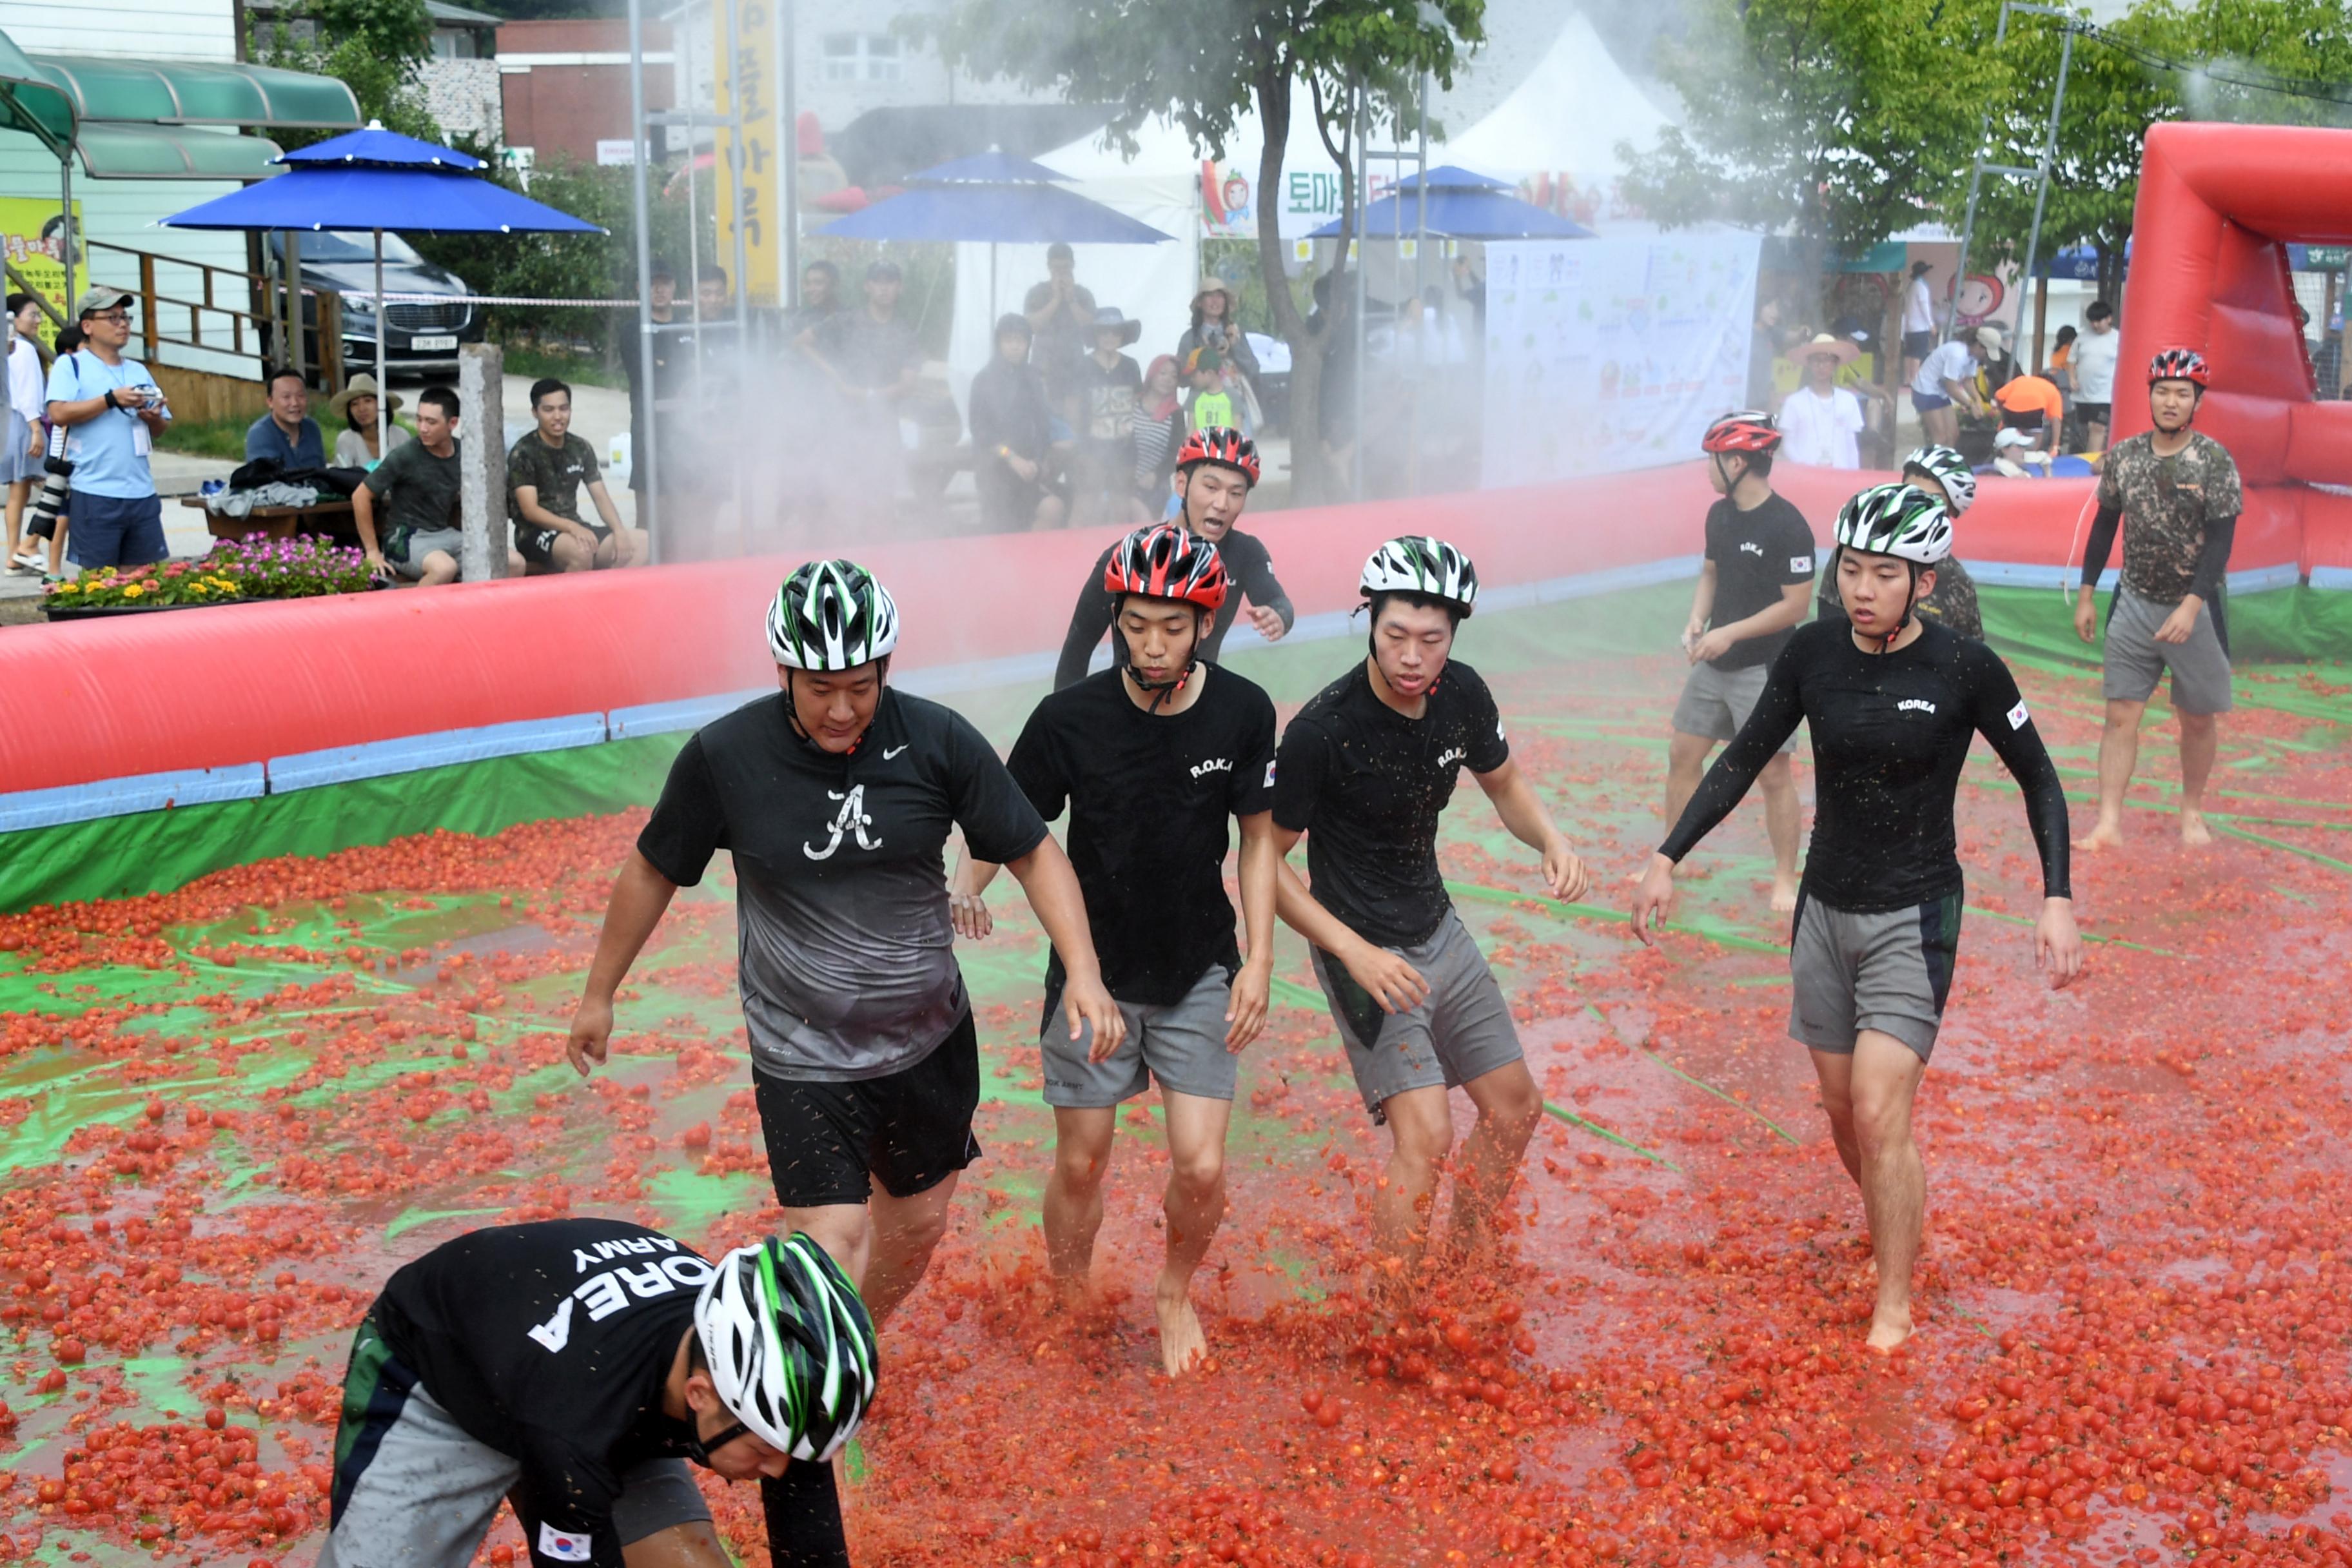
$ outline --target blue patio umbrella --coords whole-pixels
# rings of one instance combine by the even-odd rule
[[[1361,237],[1423,233],[1456,239],[1572,238],[1593,237],[1591,229],[1496,189],[1433,185],[1427,190],[1425,217],[1422,211],[1423,197],[1417,188],[1385,195],[1370,204],[1362,215],[1358,230]],[[1308,238],[1337,238],[1341,231],[1341,222],[1335,220],[1309,233]]]
[[[996,246],[1003,243],[1158,244],[1174,237],[1122,213],[1063,188],[1067,177],[1033,162],[993,150],[915,173],[902,193],[829,223],[816,232],[829,236],[869,240],[960,241],[991,245],[990,310],[992,320],[996,304]]]
[[[368,230],[374,236],[376,366],[385,371],[381,237],[387,227],[404,232],[605,233],[602,228],[478,177],[484,163],[468,154],[389,132],[373,121],[368,127],[278,157],[287,172],[161,220],[168,227],[226,230]],[[378,451],[385,451],[386,399],[378,399]]]

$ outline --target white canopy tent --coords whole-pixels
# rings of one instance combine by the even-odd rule
[[[1431,158],[1514,182],[1546,175],[1567,178],[1579,187],[1606,186],[1624,172],[1615,146],[1621,140],[1641,149],[1654,143],[1669,119],[1621,68],[1581,11],[1570,13],[1546,55],[1514,92],[1487,117],[1449,137]]]

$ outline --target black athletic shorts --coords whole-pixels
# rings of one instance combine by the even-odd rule
[[[517,523],[514,529],[514,541],[517,551],[531,564],[554,565],[551,552],[554,542],[562,536],[562,530]],[[611,537],[611,530],[599,524],[583,524],[593,533],[599,546]]]
[[[943,1042],[919,1063],[884,1077],[846,1082],[782,1079],[755,1069],[756,1099],[778,1202],[787,1208],[867,1203],[874,1179],[892,1196],[907,1198],[927,1191],[982,1157],[971,1127],[980,1095],[976,1026],[969,1011]]]

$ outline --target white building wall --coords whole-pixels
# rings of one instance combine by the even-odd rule
[[[26,52],[231,62],[237,56],[232,0],[0,0],[0,29]]]

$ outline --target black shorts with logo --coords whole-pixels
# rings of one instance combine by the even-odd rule
[[[850,1081],[785,1079],[754,1069],[756,1099],[778,1202],[788,1208],[867,1203],[875,1179],[894,1197],[913,1197],[961,1171],[982,1154],[971,1129],[980,1095],[976,1025],[969,1011],[945,1039],[919,1063],[883,1077]]]
[[[553,528],[518,523],[514,527],[514,546],[528,563],[541,565],[553,565],[552,550],[555,543],[562,535],[562,531]],[[599,547],[611,537],[611,529],[598,524],[583,523],[594,536]]]

